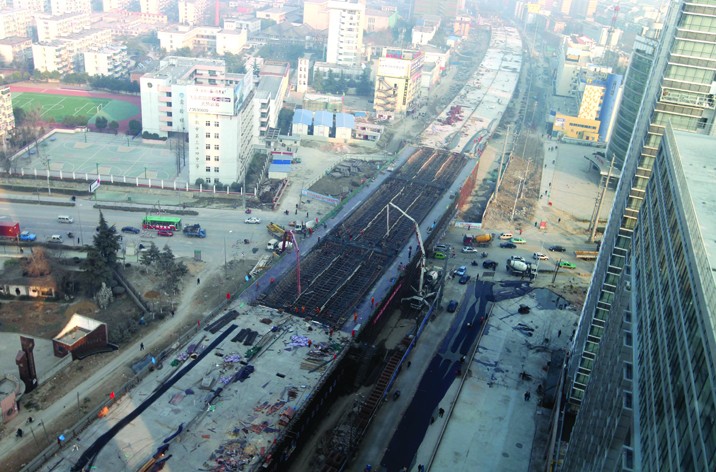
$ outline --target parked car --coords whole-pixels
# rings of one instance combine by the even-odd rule
[[[158,236],[168,237],[172,237],[174,233],[172,231],[168,230],[159,230],[157,233]]]
[[[464,276],[466,273],[467,267],[465,266],[460,266],[455,270],[454,275],[460,277]]]
[[[540,252],[537,252],[533,253],[533,259],[538,260],[549,260],[549,257],[546,255]]]
[[[466,274],[462,276],[461,277],[459,280],[459,284],[468,284],[466,283],[470,280],[471,276],[467,274]]]
[[[566,250],[566,248],[562,246],[558,245],[554,245],[549,247],[548,248],[549,251],[558,252],[565,252]]]
[[[496,270],[498,266],[498,263],[495,261],[489,260],[487,260],[483,262],[483,268],[487,269]]]
[[[447,306],[447,311],[451,313],[455,312],[457,308],[458,304],[459,303],[455,300],[450,300]]]
[[[477,253],[478,251],[478,249],[473,247],[467,246],[466,246],[462,248],[462,252],[465,253]]]
[[[575,264],[568,261],[560,261],[559,263],[559,267],[561,268],[572,269],[576,269],[576,265]]]
[[[138,234],[142,231],[138,228],[131,226],[124,226],[126,227],[122,227],[121,232],[125,233]]]
[[[518,237],[514,237],[510,239],[510,242],[517,244],[526,244],[527,242],[524,238]]]
[[[19,236],[20,241],[35,241],[36,239],[36,234],[32,233],[28,231],[22,231]]]
[[[433,257],[436,259],[442,260],[447,258],[447,256],[445,253],[438,251],[436,252],[434,252]]]
[[[499,239],[504,240],[510,240],[513,236],[514,235],[510,232],[504,232],[500,234]]]
[[[249,217],[245,219],[245,223],[248,224],[258,224],[261,222],[260,218],[256,217]]]
[[[513,249],[517,247],[516,244],[515,244],[511,242],[503,242],[505,243],[500,243],[500,248],[508,248]]]
[[[450,250],[450,246],[445,244],[437,244],[439,245],[435,245],[433,249],[434,251],[447,252]]]

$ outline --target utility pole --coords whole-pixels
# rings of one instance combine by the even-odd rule
[[[505,138],[503,144],[502,152],[499,159],[497,180],[496,184],[495,193],[497,197],[502,177],[503,161],[504,156],[506,151],[507,143],[509,139],[510,131],[511,133],[512,124],[507,126],[507,130]]]
[[[599,196],[596,209],[591,224],[591,231],[589,241],[594,242],[596,235],[598,225],[599,217],[605,194],[612,176],[613,167],[615,159],[615,155],[613,152],[608,173],[607,178]]]
[[[520,190],[520,198],[523,198],[524,189],[525,187],[525,183],[527,179],[529,167],[532,159],[530,157],[527,161],[526,169],[525,170],[525,174],[522,180],[522,184]]]
[[[561,265],[562,259],[560,258],[556,265],[555,272],[554,272],[552,280],[552,284],[554,284],[556,280],[557,272],[558,274]]]

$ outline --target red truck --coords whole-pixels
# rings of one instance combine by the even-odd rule
[[[18,239],[20,232],[20,226],[18,222],[0,221],[0,237],[5,238],[9,238]]]

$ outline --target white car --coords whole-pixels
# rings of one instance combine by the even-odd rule
[[[465,253],[477,253],[478,251],[478,249],[473,247],[467,246],[466,246],[462,248],[462,252]]]
[[[260,218],[256,217],[249,217],[245,219],[245,223],[248,224],[258,224],[261,222]]]
[[[533,252],[533,259],[538,260],[549,260],[549,258],[548,256],[544,254],[539,252],[535,252],[534,254]]]

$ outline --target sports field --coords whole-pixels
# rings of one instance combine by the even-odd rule
[[[140,110],[137,103],[132,103],[131,99],[138,102],[138,98],[122,96],[115,96],[82,91],[44,90],[40,92],[21,90],[16,90],[21,87],[11,87],[13,106],[18,107],[26,111],[37,110],[42,121],[62,123],[64,116],[83,116],[88,118],[87,124],[92,125],[98,116],[103,116],[109,121],[116,121],[122,124],[131,118],[138,117]]]

